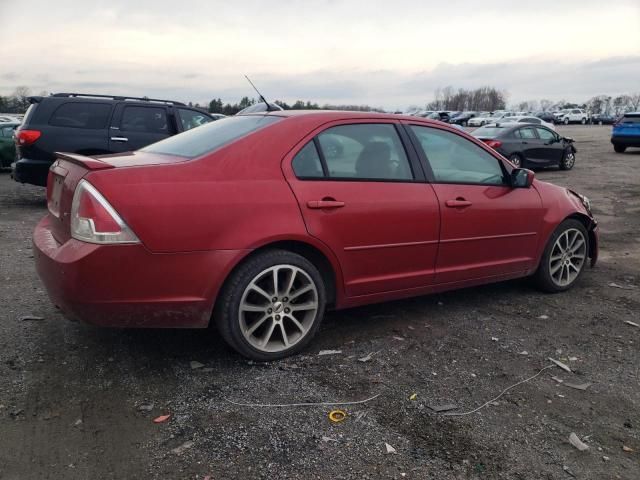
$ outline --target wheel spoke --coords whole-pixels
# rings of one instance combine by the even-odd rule
[[[250,336],[251,335],[255,332],[255,330],[259,328],[267,319],[271,317],[271,315],[267,313],[253,324],[246,332],[246,335]]]
[[[272,296],[260,287],[254,282],[248,287],[252,290],[258,293],[264,297],[271,301],[272,297]]]
[[[276,325],[276,322],[272,320],[271,324],[263,338],[261,343],[263,347],[267,345],[269,341],[270,340]]]
[[[550,274],[553,275],[563,266],[563,265],[562,261],[554,266],[550,267]]]
[[[290,292],[293,287],[295,279],[297,274],[297,270],[292,270],[291,273],[289,281],[286,289],[284,293],[284,296],[289,296]]]
[[[287,333],[283,323],[281,322],[279,325],[281,332],[285,348],[288,348],[289,346],[289,342]]]
[[[274,292],[274,296],[277,297],[279,296],[279,292],[278,275],[278,268],[274,268],[273,271],[273,280]]]
[[[299,329],[301,333],[304,333],[306,330],[300,322],[292,315],[289,315],[285,318],[287,318]]]
[[[574,254],[585,245],[585,244],[584,240],[580,237],[578,241],[576,241],[570,251]]]
[[[265,312],[265,310],[269,307],[265,306],[262,306],[244,303],[243,303],[240,308],[242,311],[253,312]]]
[[[316,309],[318,304],[314,301],[310,301],[312,302],[307,302],[299,304],[295,304],[291,305],[290,306],[291,311],[299,311]]]
[[[550,261],[553,262],[558,260],[562,258],[562,253],[558,253],[558,254],[553,255],[550,257]]]
[[[313,285],[308,285],[296,291],[289,296],[289,300],[292,300],[313,289]]]

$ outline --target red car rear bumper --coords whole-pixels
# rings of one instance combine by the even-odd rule
[[[228,250],[176,253],[151,253],[142,244],[128,245],[95,245],[71,239],[63,244],[59,244],[51,233],[48,215],[37,226],[33,234],[34,252],[37,271],[52,301],[68,318],[96,325],[118,327],[206,327],[210,320],[214,302],[219,289],[235,262],[247,252],[240,250]]]

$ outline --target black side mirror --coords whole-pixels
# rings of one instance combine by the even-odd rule
[[[534,178],[534,172],[530,170],[522,168],[517,168],[511,171],[511,186],[514,188],[530,188],[533,182]]]

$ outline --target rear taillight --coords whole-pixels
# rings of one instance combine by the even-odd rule
[[[25,130],[19,129],[15,131],[15,139],[16,143],[20,146],[28,146],[36,142],[41,136],[41,132],[37,130]]]
[[[122,243],[139,243],[139,239],[120,217],[118,214],[102,195],[87,180],[81,180],[74,193],[71,210],[71,235],[75,239],[91,243],[105,244]]]
[[[487,145],[492,148],[496,149],[502,146],[502,142],[501,142],[497,140],[485,140],[486,145]]]

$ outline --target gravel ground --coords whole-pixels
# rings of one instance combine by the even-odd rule
[[[640,479],[640,329],[624,322],[640,322],[640,198],[639,149],[620,156],[611,150],[608,127],[570,126],[558,130],[577,139],[577,166],[567,173],[553,169],[536,172],[539,178],[572,187],[590,197],[601,226],[601,260],[571,292],[555,295],[540,294],[522,280],[332,313],[307,351],[297,357],[266,364],[253,364],[232,353],[213,332],[193,331],[99,329],[68,322],[52,307],[34,271],[30,242],[31,229],[46,211],[43,191],[12,182],[7,172],[0,172],[0,279],[2,286],[0,317],[0,479],[218,479],[235,478],[304,479],[409,478],[432,479]],[[228,401],[270,403],[352,401],[380,395],[370,402],[346,407],[347,419],[333,425],[328,419],[329,407],[266,408],[237,406]],[[550,365],[549,356],[570,365],[573,374],[552,367],[474,414],[455,417],[438,414],[428,407],[453,403],[463,412],[475,409],[508,387]],[[567,441],[573,431],[590,447],[580,452]],[[566,383],[591,384],[585,391],[568,387]],[[163,413],[172,417],[157,425],[152,420]],[[318,356],[325,349],[342,350],[339,354]],[[23,315],[41,316],[44,320],[20,320]],[[357,360],[375,351],[369,362]],[[205,366],[193,370],[192,360]],[[387,453],[387,443],[396,453]]]

